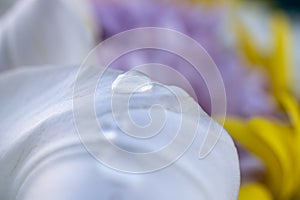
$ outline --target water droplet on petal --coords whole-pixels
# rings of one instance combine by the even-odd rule
[[[151,84],[153,83],[151,79],[147,76],[139,71],[132,70],[118,76],[115,80],[112,85],[112,88],[113,92],[118,93],[137,93],[146,92],[152,89],[153,85]]]

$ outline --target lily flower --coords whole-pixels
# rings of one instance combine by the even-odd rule
[[[240,183],[239,164],[235,146],[227,132],[223,128],[219,142],[207,157],[199,160],[198,155],[200,145],[211,122],[214,127],[220,126],[210,118],[188,94],[179,88],[160,85],[164,88],[172,89],[183,101],[182,107],[183,113],[166,109],[167,120],[161,137],[153,143],[149,142],[136,147],[137,143],[118,129],[114,121],[110,121],[112,113],[109,103],[115,90],[114,84],[118,77],[127,75],[115,70],[108,70],[103,78],[104,86],[103,90],[97,90],[95,99],[96,119],[105,121],[104,133],[106,138],[95,145],[112,161],[125,165],[141,166],[147,164],[152,165],[168,158],[170,154],[162,153],[152,163],[136,162],[116,154],[107,146],[106,139],[128,151],[155,150],[160,141],[167,145],[174,131],[174,122],[180,122],[185,116],[189,125],[200,117],[197,123],[198,129],[188,126],[184,130],[186,136],[197,130],[197,136],[185,153],[170,165],[152,173],[140,174],[125,173],[104,165],[87,151],[80,136],[77,121],[83,124],[83,134],[94,130],[90,125],[94,115],[87,114],[88,99],[95,95],[87,95],[93,80],[99,78],[96,73],[80,82],[78,90],[80,95],[72,94],[78,83],[79,64],[91,46],[91,35],[81,17],[74,12],[74,7],[62,0],[25,0],[19,2],[1,19],[0,34],[0,102],[0,199],[10,200],[17,199],[23,200],[54,199],[64,200],[103,199],[171,199],[175,200],[188,199],[232,200],[237,198]],[[156,102],[174,107],[169,100],[173,95],[153,86],[148,91],[144,91],[137,96],[139,104],[134,103],[129,111],[136,112],[137,119],[143,120],[149,119],[146,114],[153,105],[151,99],[155,98]],[[136,75],[131,84],[136,85],[140,80],[150,80],[142,75]],[[195,117],[190,111],[195,109],[201,113]],[[153,119],[160,119],[160,113],[154,112]],[[74,114],[77,109],[83,113],[79,116]],[[88,138],[90,143],[95,144],[94,138]],[[121,89],[120,98],[126,94]],[[99,71],[104,70],[99,65]],[[76,107],[73,102],[79,102]],[[210,133],[215,134],[213,129]],[[120,112],[123,108],[116,111]]]

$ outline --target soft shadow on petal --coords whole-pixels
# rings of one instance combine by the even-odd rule
[[[93,43],[92,31],[80,16],[80,13],[66,1],[62,0],[24,0],[17,3],[0,21],[0,71],[16,67],[27,65],[42,65],[46,64],[67,65],[81,63],[84,58],[92,47]]]
[[[73,118],[72,95],[73,85],[78,67],[66,67],[56,68],[50,65],[49,67],[23,68],[8,71],[0,75],[0,104],[5,107],[5,111],[1,117],[0,138],[0,163],[6,163],[0,166],[0,199],[17,199],[23,200],[52,199],[94,200],[103,199],[167,199],[180,200],[184,199],[195,200],[201,199],[218,200],[230,200],[237,199],[240,182],[238,160],[236,149],[229,135],[224,130],[219,141],[209,156],[204,159],[198,159],[199,149],[210,119],[207,115],[201,115],[201,121],[199,121],[199,133],[192,146],[183,156],[172,165],[156,172],[144,174],[131,174],[119,172],[101,164],[87,153],[77,135]],[[111,70],[106,71],[104,88],[101,95],[95,99],[95,104],[103,110],[98,109],[97,117],[101,117],[110,112],[110,107],[103,106],[103,102],[107,102],[111,95],[110,90],[111,84],[121,72]],[[126,140],[121,137],[119,129],[113,129],[120,144],[130,148],[136,148],[131,140]],[[149,106],[150,101],[153,96],[142,93],[139,97],[144,99],[142,103]],[[155,96],[158,102],[164,101],[168,95],[164,93],[155,92]],[[80,89],[85,90],[89,87],[92,78],[87,78]],[[92,116],[82,116],[79,120],[88,124]],[[175,119],[180,120],[182,116],[174,112],[169,112]],[[187,98],[186,107],[192,102],[197,105],[191,98]],[[171,127],[165,129],[163,134],[172,132]],[[127,162],[133,162],[120,157],[112,157]],[[73,98],[85,100],[85,96],[77,96]],[[186,133],[193,130],[187,128]],[[148,117],[139,115],[138,118]],[[111,127],[116,126],[112,122]],[[105,149],[109,155],[109,149]]]

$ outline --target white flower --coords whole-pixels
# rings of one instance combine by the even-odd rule
[[[223,130],[220,139],[210,154],[204,159],[198,159],[200,146],[204,138],[211,119],[198,107],[201,111],[199,127],[195,141],[182,157],[173,164],[163,169],[147,174],[133,174],[120,172],[105,166],[92,157],[86,150],[77,133],[73,114],[74,110],[73,101],[82,99],[84,112],[86,90],[90,87],[92,78],[85,78],[79,88],[79,93],[84,95],[73,97],[73,90],[78,70],[78,66],[93,44],[92,33],[87,27],[84,15],[77,9],[67,1],[59,0],[26,0],[20,2],[1,19],[0,34],[0,99],[0,199],[7,200],[43,200],[124,199],[167,199],[178,200],[187,199],[232,200],[237,199],[240,181],[239,166],[236,149],[229,135]],[[175,111],[167,110],[166,112],[171,118],[163,130],[163,135],[146,145],[138,146],[126,137],[120,136],[120,132],[114,121],[106,121],[106,128],[110,127],[112,131],[103,130],[107,137],[114,143],[128,150],[155,149],[162,144],[169,141],[169,136],[173,134],[175,122],[180,122],[182,116]],[[104,90],[95,98],[96,118],[107,120],[107,114],[111,115],[110,107],[105,104],[110,102],[112,83],[120,73],[109,69],[104,77]],[[152,105],[152,101],[169,103],[170,94],[154,90],[150,95],[145,92],[139,94],[139,106],[133,109],[136,113],[135,118],[142,119],[148,116],[143,115]],[[183,97],[184,103],[182,108],[189,120],[194,120],[187,110],[193,105],[198,106],[196,102],[184,92],[177,88],[178,95]],[[93,116],[85,115],[76,119],[87,125],[86,130],[90,128],[88,124]],[[134,162],[116,155],[110,158],[125,163]],[[109,156],[112,152],[105,146],[100,146]],[[190,127],[186,127],[185,133],[196,131]],[[169,155],[163,154],[157,159],[166,159]],[[161,119],[155,111],[153,118]],[[218,126],[215,121],[212,126]],[[24,65],[32,65],[25,67],[20,67]],[[133,163],[137,165],[146,163]]]
[[[158,171],[146,174],[133,174],[120,172],[105,166],[88,154],[79,139],[76,130],[73,119],[72,95],[73,87],[78,67],[64,67],[58,68],[45,67],[41,68],[24,68],[0,74],[0,102],[2,106],[0,116],[1,120],[0,129],[0,198],[8,200],[13,199],[27,200],[50,199],[64,200],[71,199],[76,200],[91,199],[169,199],[176,200],[189,199],[230,200],[237,199],[239,187],[239,167],[236,149],[231,139],[224,130],[219,141],[209,156],[204,159],[198,158],[200,146],[204,138],[210,118],[201,111],[198,134],[190,149],[178,160],[172,165]],[[166,111],[172,121],[167,122],[165,128],[158,138],[141,146],[134,146],[138,143],[120,135],[118,129],[112,128],[116,125],[108,121],[107,126],[111,126],[112,130],[105,132],[110,140],[125,149],[132,150],[146,147],[153,151],[159,146],[169,141],[174,131],[175,123],[180,122],[181,116],[177,112]],[[109,70],[105,76],[102,91],[97,97],[95,102],[97,115],[99,119],[104,117],[111,112],[105,102],[109,102],[110,89],[119,72]],[[168,94],[159,90],[155,91],[150,95],[146,93],[139,93],[140,102],[138,108],[141,111],[149,109],[154,98],[156,102],[170,103]],[[178,94],[184,97],[183,111],[192,105],[199,105],[182,90]],[[90,116],[83,116],[77,120],[87,124],[86,131],[90,128],[87,123],[91,120]],[[82,93],[90,86],[91,79],[87,79],[81,87]],[[134,162],[117,156],[112,155],[111,159],[123,162]],[[136,119],[148,118],[141,112],[137,112]],[[112,154],[108,147],[100,145],[107,154]],[[185,133],[196,131],[192,128],[186,127]],[[85,96],[76,97],[84,100]],[[162,159],[169,155],[162,154]],[[153,119],[161,117],[153,115]]]
[[[84,2],[80,0],[73,1],[63,0],[21,0],[14,5],[0,18],[0,71],[15,67],[27,65],[42,65],[47,64],[64,65],[77,64],[81,62],[94,45],[91,16],[88,16],[88,9]],[[80,2],[80,8],[72,6],[72,2]]]

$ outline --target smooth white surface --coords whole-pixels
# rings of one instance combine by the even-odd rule
[[[237,199],[240,178],[237,154],[231,139],[225,131],[211,154],[204,160],[198,160],[200,146],[204,138],[204,134],[210,119],[206,114],[201,115],[201,121],[198,135],[193,145],[176,163],[158,172],[141,175],[135,175],[118,172],[102,165],[88,153],[80,141],[75,126],[73,117],[72,94],[78,67],[63,67],[63,65],[80,64],[92,46],[92,32],[88,26],[86,14],[82,6],[72,7],[71,0],[24,0],[8,11],[0,20],[0,76],[0,199],[7,200],[76,200],[151,199],[194,200],[198,199],[221,200],[230,200]],[[180,117],[176,112],[167,111],[171,119],[164,130],[166,136],[162,135],[143,146],[120,135],[119,131],[114,129],[106,132],[106,136],[113,142],[123,148],[134,151],[147,150],[154,150],[164,144],[173,133],[174,128],[170,122],[178,121]],[[121,72],[109,71],[105,77],[103,94],[97,96],[95,104],[98,119],[107,119],[105,114],[110,109],[102,104],[110,98],[110,90],[113,82]],[[147,107],[153,99],[166,101],[166,93],[158,92],[151,96],[141,94],[143,101],[139,102]],[[144,121],[146,111],[141,107],[134,112],[134,118]],[[82,94],[90,87],[91,80],[86,79],[81,86]],[[130,161],[112,155],[112,159],[117,159],[125,163]],[[193,98],[188,97],[186,103],[187,109]],[[108,120],[107,123],[114,127],[113,122]],[[81,117],[82,122],[90,119]],[[25,65],[33,65],[33,67],[20,67]],[[187,94],[181,90],[183,96]],[[48,66],[44,64],[53,64]]]
[[[94,42],[91,18],[87,16],[91,13],[83,6],[84,2],[80,0],[75,0],[82,4],[73,4],[78,6],[73,6],[69,0],[20,0],[8,10],[0,19],[0,71],[26,65],[41,65],[45,64],[64,65],[80,64],[87,54],[94,46]],[[81,9],[77,9],[79,5]]]
[[[99,163],[87,152],[80,142],[74,126],[72,107],[72,91],[78,67],[62,67],[45,66],[38,68],[21,68],[0,74],[0,120],[0,199],[11,200],[15,199],[26,200],[66,200],[101,199],[105,200],[114,199],[164,199],[181,200],[185,199],[194,200],[204,199],[215,200],[232,200],[237,199],[240,179],[238,159],[236,149],[229,135],[224,131],[219,141],[209,156],[202,160],[198,159],[200,145],[204,137],[204,131],[207,127],[208,116],[201,115],[201,121],[198,135],[193,145],[177,162],[170,166],[157,172],[141,175],[135,175],[118,172]],[[111,139],[121,146],[136,149],[135,143],[112,134]],[[120,72],[108,71],[105,77],[104,87],[109,91],[113,82]],[[95,104],[101,107],[101,102],[109,98],[110,92],[105,92],[102,96],[97,96]],[[110,108],[102,108],[97,114],[98,119]],[[89,79],[82,86],[82,91],[89,87]],[[157,93],[156,98],[165,98],[165,94]],[[168,135],[172,128],[168,128],[164,131]],[[155,143],[147,145],[157,147]],[[176,112],[171,115],[176,118]],[[89,120],[87,117],[80,120]],[[111,157],[115,159],[123,159],[116,157]],[[147,104],[147,100],[142,103]]]

